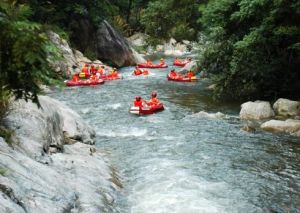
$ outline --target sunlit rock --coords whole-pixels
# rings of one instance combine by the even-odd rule
[[[296,116],[300,115],[300,101],[294,101],[287,99],[280,98],[274,103],[273,107],[276,114],[282,116]]]
[[[271,120],[266,122],[261,125],[261,128],[266,131],[275,132],[281,132],[290,134],[296,136],[300,136],[300,120],[288,119],[284,121],[278,120]]]
[[[104,208],[110,213],[112,207],[109,202],[104,202],[109,198],[113,203],[114,198],[106,195],[112,195],[114,190],[119,187],[112,180],[118,178],[113,176],[113,172],[105,161],[101,152],[91,145],[80,143],[81,142],[92,143],[95,134],[91,127],[80,118],[78,114],[54,99],[42,95],[40,98],[41,109],[31,102],[19,101],[13,103],[11,110],[8,115],[4,120],[4,125],[14,132],[11,145],[0,137],[0,160],[1,164],[0,185],[0,212],[102,212]],[[67,133],[68,137],[73,137],[75,142],[73,145],[65,145],[65,138],[64,133]]]
[[[48,34],[49,38],[54,45],[61,51],[62,55],[62,60],[53,59],[49,57],[48,60],[50,65],[53,69],[56,72],[61,75],[65,77],[67,77],[74,73],[74,69],[78,66],[76,59],[72,50],[66,40],[62,39],[59,35],[49,30]]]
[[[240,118],[243,119],[247,120],[256,119],[267,119],[272,117],[275,115],[273,110],[271,107],[270,103],[266,101],[257,101],[253,102],[249,101],[251,102],[247,102],[241,105]]]
[[[148,35],[141,33],[137,33],[128,38],[126,39],[129,41],[131,45],[139,47],[146,45],[146,41],[149,37]]]

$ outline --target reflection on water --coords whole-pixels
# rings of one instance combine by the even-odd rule
[[[242,125],[238,118],[238,104],[217,103],[213,101],[209,92],[203,89],[210,83],[203,81],[191,84],[166,81],[167,70],[150,70],[151,75],[135,77],[131,75],[133,68],[129,67],[121,70],[125,80],[107,82],[102,86],[81,88],[68,88],[61,92],[53,93],[52,96],[63,101],[77,111],[89,123],[94,127],[97,133],[97,147],[110,152],[109,158],[119,171],[124,187],[117,196],[114,208],[116,212],[225,212],[300,212],[300,143],[299,139],[283,135],[274,135],[259,131],[253,135],[240,130]],[[166,105],[166,110],[154,115],[143,117],[137,117],[127,113],[134,97],[140,95],[146,99],[153,90],[157,90],[160,100]],[[227,116],[213,116],[217,111],[223,112]],[[205,111],[212,114],[204,116],[204,112],[199,111]]]

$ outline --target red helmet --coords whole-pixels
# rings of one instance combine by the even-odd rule
[[[140,101],[141,99],[141,97],[139,96],[137,96],[135,97],[136,101]]]
[[[153,98],[157,97],[157,93],[156,92],[152,92],[151,95],[151,97],[155,97]]]

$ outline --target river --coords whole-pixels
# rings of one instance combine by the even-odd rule
[[[243,125],[238,118],[239,104],[217,103],[212,100],[211,93],[203,89],[208,85],[206,80],[195,83],[188,83],[168,82],[166,78],[167,70],[150,70],[151,74],[147,76],[132,76],[133,67],[127,67],[120,70],[124,80],[107,82],[103,85],[92,87],[70,88],[53,92],[51,96],[62,101],[76,111],[90,124],[95,128],[97,135],[96,147],[107,152],[109,160],[119,173],[123,187],[116,195],[116,199],[113,207],[114,212],[151,213],[159,213],[240,212],[300,212],[300,140],[286,135],[272,134],[261,131],[249,133],[240,130]],[[158,98],[165,104],[165,111],[149,116],[139,117],[129,114],[128,110],[132,103],[135,96],[139,95],[146,99],[150,99],[150,93],[155,90],[158,94]],[[200,111],[211,113],[222,112],[227,116],[219,118],[203,115]]]

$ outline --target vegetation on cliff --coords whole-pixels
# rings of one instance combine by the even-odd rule
[[[205,51],[200,53],[200,63],[204,70],[214,75],[217,85],[216,96],[242,100],[249,99],[274,99],[279,97],[294,98],[300,98],[300,86],[299,82],[300,76],[299,68],[300,62],[299,58],[300,44],[300,29],[299,25],[300,15],[300,6],[299,1],[294,0],[288,1],[278,0],[274,1],[262,0],[223,0],[217,1],[211,0],[202,10],[201,24],[205,35],[203,44]]]

